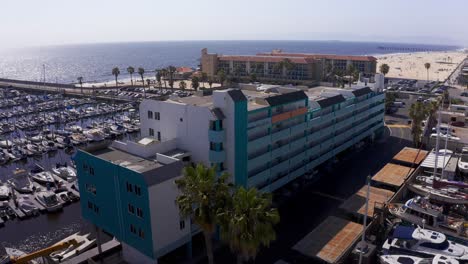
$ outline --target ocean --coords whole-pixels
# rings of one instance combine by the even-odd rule
[[[84,77],[84,82],[99,82],[113,80],[111,72],[113,67],[119,67],[121,72],[120,78],[129,78],[126,70],[127,66],[142,67],[151,75],[151,71],[171,65],[180,66],[198,67],[202,48],[208,48],[209,52],[224,54],[243,55],[249,55],[279,49],[290,52],[361,55],[374,55],[401,52],[412,52],[404,48],[444,51],[457,49],[460,47],[433,45],[366,42],[319,41],[167,41],[163,42],[147,42],[71,45],[38,47],[4,50],[0,50],[0,78],[6,78],[37,81],[42,80],[43,65],[45,65],[46,75],[46,81],[50,82],[71,83],[76,83],[79,76]],[[382,46],[387,47],[400,48],[387,50],[381,49]]]

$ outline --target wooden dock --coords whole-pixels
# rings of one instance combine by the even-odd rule
[[[392,190],[396,190],[400,188],[403,184],[408,176],[414,171],[414,169],[406,166],[390,163],[388,163],[377,173],[372,177],[372,181],[379,185],[385,186],[389,186]]]
[[[337,263],[350,249],[360,236],[363,230],[363,225],[347,220],[333,216],[329,216],[328,218],[296,244],[293,248],[295,250],[306,256],[318,259],[327,263]]]
[[[23,219],[27,217],[26,216],[19,208],[17,208],[13,200],[11,200],[13,199],[9,200],[9,205],[11,209],[12,209],[19,219]]]
[[[340,206],[340,208],[354,215],[360,216],[364,216],[366,214],[365,210],[367,190],[367,186],[365,185],[357,192],[353,195]],[[374,211],[374,205],[377,203],[384,203],[388,201],[394,194],[394,192],[387,190],[373,187],[371,185],[369,195],[369,204],[367,214],[368,217],[373,217]]]

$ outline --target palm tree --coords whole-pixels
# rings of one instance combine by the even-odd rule
[[[232,200],[227,209],[218,214],[220,225],[220,230],[221,238],[227,242],[232,250],[237,256],[237,263],[242,263],[256,257],[260,246],[269,246],[270,242],[276,240],[276,234],[273,226],[278,223],[280,219],[277,209],[271,208],[272,199],[271,194],[258,192],[255,188],[246,189],[243,187],[239,187],[232,196]]]
[[[380,66],[380,71],[385,77],[386,75],[386,73],[387,75],[390,69],[389,65],[387,64],[383,64],[381,65]]]
[[[224,71],[225,70],[220,70],[217,72],[217,76],[219,81],[222,87],[224,84],[225,79],[226,81],[226,75]]]
[[[199,78],[197,76],[193,76],[191,81],[191,85],[194,90],[197,91],[199,86]]]
[[[140,67],[138,69],[138,74],[140,75],[142,82],[144,94],[144,98],[146,98],[146,92],[144,79],[144,75],[145,71],[144,68]]]
[[[208,79],[208,84],[211,90],[212,87],[213,81],[213,79],[211,77]]]
[[[174,74],[177,70],[177,68],[173,66],[169,66],[168,68],[169,80],[169,85],[173,91],[174,82],[174,78],[173,80]]]
[[[114,67],[112,70],[112,75],[116,76],[115,77],[116,86],[118,86],[118,76],[120,73],[120,71],[118,67]]]
[[[427,71],[427,81],[429,81],[429,70],[431,66],[431,64],[429,63],[425,63],[424,65]]]
[[[347,69],[347,75],[349,76],[348,81],[349,87],[351,87],[352,83],[354,80],[354,75],[357,70],[356,69],[354,65],[353,64],[349,64],[351,65],[348,65],[346,71]]]
[[[203,88],[205,88],[205,83],[206,81],[207,83],[208,77],[207,73],[203,72],[202,71],[200,82],[201,80]]]
[[[81,94],[83,94],[83,77],[78,77],[77,79],[79,84],[81,88]]]
[[[227,182],[229,175],[225,173],[218,177],[214,167],[208,168],[199,163],[196,167],[188,166],[183,169],[183,177],[175,181],[181,193],[177,198],[175,202],[179,205],[180,212],[183,217],[191,217],[194,223],[200,227],[204,235],[208,260],[210,264],[214,263],[213,256],[212,237],[216,229],[217,221],[217,216],[230,201],[230,190],[232,185]]]
[[[135,71],[134,67],[130,66],[127,68],[127,72],[130,74],[131,78],[131,84],[133,87],[133,75]]]
[[[179,88],[183,90],[187,89],[186,88],[186,82],[185,81],[181,81],[180,83],[179,81]]]
[[[156,75],[155,74],[156,81],[161,91],[162,88],[161,85],[161,71],[160,69],[156,69],[155,71]]]
[[[416,147],[418,147],[421,140],[422,128],[422,124],[421,126],[422,121],[426,118],[427,110],[422,102],[416,102],[411,105],[409,112],[409,116],[412,120],[411,127],[411,132],[413,136],[413,143],[414,143]]]
[[[166,80],[168,72],[167,69],[163,68],[165,69],[161,69],[161,71],[160,71],[163,78],[164,76],[163,82],[164,80],[164,87],[167,88],[167,85]]]

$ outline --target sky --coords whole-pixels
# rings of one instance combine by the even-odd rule
[[[172,0],[166,1],[152,0],[15,0],[2,2],[0,20],[0,48],[13,47],[91,43],[182,40],[324,40],[401,42],[432,44],[453,44],[468,47],[468,30],[465,12],[468,8],[468,0],[272,0]]]

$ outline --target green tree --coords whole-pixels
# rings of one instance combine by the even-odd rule
[[[271,208],[271,194],[258,192],[255,188],[246,189],[242,186],[234,192],[231,202],[226,210],[222,210],[218,215],[220,224],[220,230],[221,238],[229,244],[231,251],[237,255],[237,262],[241,263],[255,258],[261,246],[267,246],[276,239],[276,234],[273,226],[278,223],[280,219],[277,209]]]
[[[431,66],[431,64],[429,63],[425,63],[424,66],[426,68],[427,74],[427,81],[429,81],[429,70]]]
[[[114,67],[112,70],[112,75],[114,75],[116,84],[117,87],[118,85],[118,76],[120,73],[120,71],[118,67]]]
[[[427,116],[428,111],[427,110],[423,103],[419,102],[416,102],[411,105],[409,112],[409,116],[412,120],[411,127],[411,131],[413,138],[413,142],[416,147],[419,147],[419,145],[421,141],[422,131],[422,122]]]
[[[208,168],[199,163],[196,167],[188,166],[183,169],[183,177],[175,181],[181,193],[177,198],[175,202],[179,205],[180,212],[183,217],[190,217],[201,229],[204,235],[208,260],[210,264],[214,263],[213,256],[212,237],[215,231],[218,220],[217,215],[221,213],[229,204],[232,185],[227,182],[229,175],[225,173],[218,177],[214,167]]]
[[[389,113],[389,111],[393,105],[396,99],[395,93],[390,92],[386,92],[385,95],[385,109],[386,113]]]
[[[164,87],[167,88],[167,81],[166,83],[167,79],[167,75],[168,73],[167,69],[163,68],[165,69],[161,69],[161,75],[163,78],[164,83]]]
[[[135,71],[134,67],[130,66],[127,68],[127,72],[130,74],[131,78],[131,84],[133,87],[133,75]]]
[[[211,90],[213,83],[213,78],[210,77],[208,80],[208,84]]]
[[[78,77],[77,79],[79,84],[81,88],[81,94],[83,94],[83,77]]]
[[[351,87],[353,80],[354,82],[355,73],[357,70],[353,64],[349,64],[351,65],[348,65],[346,70],[347,70],[346,74],[348,75],[348,81],[349,87]]]
[[[381,64],[380,67],[380,71],[385,77],[386,75],[386,73],[387,75],[390,69],[389,65],[387,64]]]
[[[160,90],[162,90],[161,75],[161,71],[160,69],[156,69],[155,72],[155,78],[158,86]]]
[[[250,74],[250,81],[252,82],[256,82],[257,80],[257,75],[255,73],[251,73],[253,74]]]
[[[174,83],[174,74],[177,70],[177,68],[173,66],[169,66],[167,69],[169,76],[169,87],[170,85],[171,89],[173,89]]]
[[[199,84],[199,78],[197,76],[193,76],[191,80],[191,87],[196,91],[198,90]]]
[[[207,73],[203,72],[202,71],[200,82],[201,80],[203,88],[205,88],[205,84],[208,80],[208,76]]]
[[[282,76],[283,76],[287,79],[289,79],[289,73],[295,68],[295,64],[289,59],[287,58],[283,60],[276,64],[275,63],[274,70],[276,72],[280,72]]]
[[[186,82],[185,81],[181,81],[180,83],[179,81],[179,88],[183,90],[187,89],[186,88]]]
[[[217,73],[218,81],[220,82],[221,86],[223,86],[225,81],[226,81],[226,75],[224,71],[225,70],[219,70]]]
[[[144,79],[144,75],[145,71],[144,68],[140,67],[138,69],[138,74],[140,75],[143,87],[144,94],[144,98],[146,98],[146,91]]]

